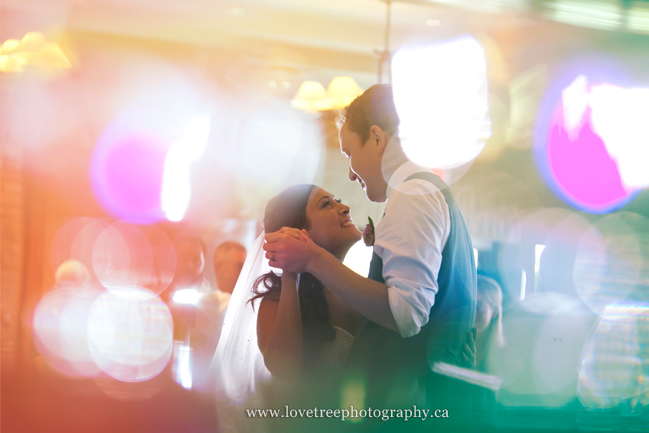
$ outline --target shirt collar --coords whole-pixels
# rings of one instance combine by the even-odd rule
[[[386,197],[388,200],[391,194],[392,190],[402,183],[410,176],[416,173],[423,172],[428,172],[431,170],[424,167],[418,165],[411,161],[407,161],[397,168],[388,181],[388,185],[386,193]]]

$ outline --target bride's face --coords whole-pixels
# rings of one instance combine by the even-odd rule
[[[342,259],[351,246],[361,239],[362,234],[357,227],[353,224],[350,212],[350,208],[334,198],[332,194],[316,186],[311,193],[306,207],[307,225],[307,231],[311,239],[317,244],[331,253],[338,258]]]

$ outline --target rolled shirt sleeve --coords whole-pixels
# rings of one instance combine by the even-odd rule
[[[416,179],[401,184],[392,191],[386,205],[384,216],[376,227],[375,251],[383,261],[383,277],[388,287],[389,303],[394,318],[402,337],[409,337],[417,334],[428,321],[431,308],[434,304],[438,288],[438,276],[442,259],[442,252],[450,233],[450,221],[449,208],[442,193],[436,186],[424,180]]]

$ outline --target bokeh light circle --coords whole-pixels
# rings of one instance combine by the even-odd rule
[[[72,259],[78,260],[85,265],[83,257],[75,256],[72,251],[74,240],[83,229],[95,219],[87,217],[80,217],[68,220],[58,228],[52,240],[50,251],[50,263],[52,267],[52,271],[56,274],[58,267],[66,261]]]
[[[534,145],[535,160],[546,182],[563,200],[579,209],[593,213],[605,213],[620,208],[631,200],[637,192],[637,188],[623,181],[621,161],[637,159],[644,150],[640,148],[614,149],[618,140],[610,138],[628,135],[628,124],[610,118],[611,106],[615,107],[614,111],[624,111],[630,108],[621,98],[614,99],[606,98],[608,102],[602,105],[602,89],[612,84],[625,88],[631,87],[624,73],[615,68],[616,61],[610,59],[582,59],[561,68],[556,79],[542,102],[535,130]],[[645,125],[636,123],[633,127],[646,129]],[[633,173],[624,178],[634,178]],[[602,107],[607,107],[605,114]]]
[[[352,246],[345,257],[343,263],[348,267],[360,275],[366,277],[369,273],[370,264],[373,253],[373,248],[366,246],[362,240],[360,240]]]
[[[512,379],[506,387],[501,400],[504,405],[520,405],[521,396],[534,396],[534,400],[546,407],[562,407],[575,399],[581,350],[592,328],[595,316],[584,311],[580,304],[567,296],[556,293],[534,293],[524,300],[520,306],[512,309],[503,317],[503,328],[506,346],[515,350],[515,355],[521,364],[518,370],[509,370],[495,364],[495,368],[503,369],[503,375]],[[512,360],[503,360],[504,365],[511,364]]]
[[[579,296],[574,285],[573,274],[574,266],[581,239],[584,233],[591,227],[591,223],[580,213],[569,213],[569,214],[554,224],[543,241],[544,248],[539,260],[538,291],[559,293],[568,296],[573,301],[579,302]]]
[[[132,130],[117,122],[106,129],[96,145],[91,164],[91,177],[93,192],[97,200],[107,212],[121,218],[154,222],[165,218],[161,206],[161,197],[164,174],[165,162],[170,143],[152,132]]]
[[[150,400],[161,392],[165,386],[165,378],[161,375],[143,382],[126,382],[115,379],[106,375],[103,375],[94,379],[94,383],[104,395],[114,400],[122,402],[140,402]]]
[[[575,308],[574,304],[579,302],[579,298],[574,289],[572,276],[574,259],[580,239],[580,235],[590,227],[590,223],[577,213],[563,208],[543,208],[530,213],[512,232],[515,236],[508,248],[512,248],[517,257],[518,264],[526,271],[525,288],[520,287],[519,296],[526,299],[537,292],[546,292],[521,304],[521,307],[536,313],[549,313],[556,309]],[[507,260],[500,260],[501,272],[506,272],[509,264]],[[563,296],[552,296],[559,294]]]
[[[323,131],[315,115],[294,110],[287,103],[271,102],[260,107],[256,107],[241,129],[240,143],[237,147],[238,180],[237,184],[250,209],[263,209],[268,200],[290,185],[302,183],[313,183],[318,171],[323,153]]]
[[[508,174],[498,171],[482,171],[476,177],[470,174],[460,180],[454,187],[456,199],[465,216],[472,238],[502,243],[509,242],[516,243],[520,241],[520,222],[540,207],[540,201],[532,189],[517,179]]]
[[[529,374],[529,370],[530,354],[533,347],[533,341],[529,338],[533,333],[533,328],[534,324],[528,315],[512,314],[502,316],[504,317],[502,322],[506,345],[509,350],[503,351],[497,351],[493,354],[489,353],[490,361],[490,365],[498,371],[504,386],[508,393],[515,394],[527,394],[531,388]]]
[[[128,382],[134,382],[147,380],[159,374],[166,366],[172,354],[173,322],[169,308],[154,293],[143,289],[126,287],[121,289],[115,288],[99,297],[91,307],[88,323],[88,342],[92,358],[102,371],[116,379]]]
[[[581,237],[574,265],[573,278],[575,288],[586,305],[595,313],[602,314],[608,306],[627,299],[646,300],[647,295],[640,284],[649,279],[649,270],[647,266],[649,258],[649,246],[645,245],[649,236],[649,220],[641,215],[628,212],[619,212],[601,219],[591,226]]]
[[[535,337],[535,343],[532,355],[532,367],[535,391],[541,394],[554,394],[553,399],[555,404],[562,405],[574,399],[576,395],[577,375],[582,349],[591,329],[593,322],[593,315],[584,314],[583,310],[579,309],[580,305],[575,300],[560,294],[546,294],[554,298],[555,307],[552,314],[547,315]]]
[[[399,134],[404,152],[413,161],[422,166],[434,168],[451,168],[460,166],[474,159],[482,150],[491,134],[491,123],[489,115],[486,61],[483,46],[474,38],[468,35],[459,38],[431,45],[401,47],[392,57],[392,77],[395,106],[400,119]]]
[[[97,282],[93,267],[92,252],[97,239],[104,229],[110,225],[110,221],[103,219],[84,217],[77,217],[66,222],[58,228],[52,240],[50,251],[50,263],[52,266],[52,272],[56,275],[60,270],[61,265],[68,261],[73,260],[78,262],[87,269],[90,281]]]
[[[172,242],[162,230],[152,225],[138,226],[126,221],[119,221],[105,228],[98,237],[94,245],[92,258],[94,271],[101,282],[109,291],[116,287],[118,291],[123,287],[144,287],[159,294],[169,285],[174,275],[176,264],[176,257]]]
[[[649,304],[622,302],[607,306],[583,351],[579,373],[578,393],[581,401],[588,410],[613,408],[630,399],[639,397],[644,400],[641,405],[649,405],[649,378],[643,365],[646,355],[646,348],[649,343]]]
[[[119,218],[153,222],[164,219],[167,212],[171,220],[177,221],[183,218],[192,192],[188,186],[191,162],[199,158],[206,143],[210,128],[197,128],[191,123],[199,117],[206,117],[206,107],[214,101],[201,83],[204,78],[197,75],[195,70],[166,63],[158,58],[150,58],[139,53],[122,62],[115,68],[112,101],[119,111],[115,117],[105,128],[95,146],[90,173],[95,198],[108,213]],[[174,153],[168,153],[174,147]]]
[[[502,380],[501,387],[505,388],[515,381],[523,370],[523,362],[520,354],[516,348],[511,345],[507,344],[500,348],[497,344],[490,344],[487,348],[486,360],[487,368],[487,372],[496,376]]]
[[[101,294],[100,290],[87,285],[68,283],[64,285],[59,285],[53,290],[45,294],[36,306],[33,317],[33,331],[35,344],[46,363],[56,371],[70,377],[93,377],[100,373],[91,356],[87,342],[87,326],[89,313],[92,305]]]

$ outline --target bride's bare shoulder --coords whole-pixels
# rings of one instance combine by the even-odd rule
[[[260,304],[257,319],[257,330],[258,346],[263,355],[265,354],[267,345],[276,320],[279,303],[278,301],[271,298],[264,298]]]
[[[259,307],[258,318],[258,323],[262,316],[267,318],[269,314],[274,315],[277,311],[279,303],[279,298],[275,299],[275,297],[266,297],[261,300]]]

